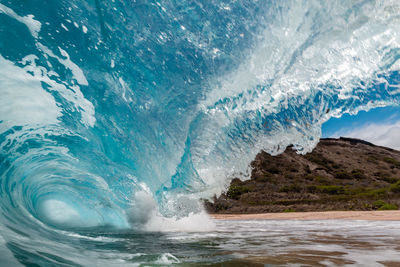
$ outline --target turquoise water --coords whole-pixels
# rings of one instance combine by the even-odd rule
[[[363,1],[165,1],[51,1],[0,0],[0,220],[2,240],[1,255],[5,259],[17,258],[23,264],[47,265],[49,260],[56,265],[90,264],[80,256],[84,251],[89,259],[99,257],[99,249],[81,235],[81,231],[92,233],[112,247],[114,240],[105,233],[119,231],[158,231],[198,229],[198,224],[207,231],[210,221],[201,216],[188,219],[187,215],[202,213],[200,198],[209,198],[225,189],[232,177],[249,178],[249,163],[262,148],[272,154],[280,153],[291,143],[301,154],[310,151],[317,143],[321,134],[321,124],[331,118],[377,107],[398,106],[400,97],[400,4],[397,0]],[[119,259],[119,254],[106,250],[109,259]],[[129,253],[140,253],[136,246]]]

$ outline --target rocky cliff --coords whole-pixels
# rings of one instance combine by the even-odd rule
[[[244,181],[233,179],[228,190],[211,201],[205,201],[206,209],[211,213],[250,213],[273,212],[346,210],[370,210],[397,209],[400,204],[400,151],[374,145],[365,141],[347,138],[330,139],[322,139],[313,152],[305,155],[298,155],[290,146],[282,155],[273,156],[261,151],[251,165],[253,169],[250,180]]]

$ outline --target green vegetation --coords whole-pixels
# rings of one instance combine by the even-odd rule
[[[377,210],[398,210],[398,206],[394,204],[392,204],[386,203],[386,204],[382,206]]]
[[[388,188],[371,189],[369,188],[361,188],[360,192],[359,192],[355,194],[354,195],[360,198],[376,198],[380,197],[384,195],[388,192]]]
[[[336,172],[335,174],[335,178],[340,179],[353,179],[353,176],[350,174],[344,171],[339,171],[341,172]]]
[[[366,147],[363,143],[355,143],[329,140],[328,142],[323,142],[311,153],[304,155],[299,155],[289,149],[283,155],[271,156],[266,153],[260,153],[252,164],[252,179],[245,181],[237,179],[232,180],[231,185],[225,194],[213,203],[207,203],[214,211],[229,212],[285,212],[319,210],[379,210],[398,209],[400,205],[400,153],[379,147],[370,146]],[[356,144],[358,149],[350,150]]]
[[[399,182],[399,179],[394,177],[384,177],[382,180],[392,184],[397,182],[398,180]]]
[[[237,200],[241,198],[239,197],[244,193],[246,193],[250,191],[250,188],[246,186],[235,185],[231,185],[226,194],[229,198]]]
[[[320,184],[324,184],[326,185],[331,183],[331,180],[330,182],[329,178],[319,175],[315,175],[309,174],[304,177],[304,179],[305,179],[309,181],[316,182]]]
[[[314,180],[319,183],[321,184],[328,185],[331,183],[329,179],[326,177],[318,175],[316,175],[315,177],[314,175]]]
[[[331,168],[330,164],[334,164],[334,162],[333,161],[328,159],[317,153],[309,153],[304,156],[306,159],[314,163],[322,166],[328,169],[329,171]]]
[[[392,158],[388,157],[384,157],[383,160],[385,162],[393,165],[397,167],[400,167],[400,162]]]
[[[345,192],[345,190],[343,186],[329,185],[323,185],[321,186],[316,186],[316,190],[321,193],[323,193],[335,195],[344,194]]]
[[[291,208],[289,208],[282,211],[286,213],[291,212],[295,212],[295,210]]]
[[[273,175],[271,173],[267,172],[264,172],[261,174],[254,175],[254,179],[259,182],[265,182],[270,181],[270,180]]]
[[[343,180],[347,180],[356,179],[358,180],[367,178],[366,177],[364,171],[365,170],[359,169],[355,169],[350,173],[349,173],[345,171],[341,171],[335,172],[335,178]]]
[[[296,184],[290,184],[292,185],[288,185],[282,186],[279,190],[279,192],[300,192],[302,191],[302,187]]]
[[[388,203],[382,200],[378,200],[374,202],[373,203],[373,207],[378,210],[398,210],[398,206],[394,204]]]
[[[354,169],[351,173],[351,176],[352,174],[353,178],[358,179],[362,179],[366,178],[364,171],[360,169]]]
[[[373,202],[373,204],[372,204],[374,208],[378,209],[387,204],[385,201],[381,200],[376,200],[378,201]]]
[[[391,176],[391,174],[385,171],[377,171],[379,172],[375,172],[374,175],[376,177],[379,179],[392,184],[392,183],[396,183],[399,179]]]
[[[383,197],[387,197],[392,193],[400,193],[400,180],[385,187],[378,188],[374,187],[371,188],[367,187],[353,187],[341,185],[328,184],[329,180],[325,177],[317,175],[307,175],[304,179],[311,182],[318,182],[320,185],[311,184],[302,186],[298,182],[301,182],[300,177],[285,178],[288,180],[293,180],[298,181],[295,183],[281,186],[278,190],[281,193],[305,193],[305,192],[314,194],[318,193],[323,194],[332,195],[332,197],[322,197],[318,199],[283,200],[276,202],[267,201],[262,205],[281,204],[286,205],[304,203],[308,204],[313,203],[325,202],[328,198],[331,201],[335,201],[369,199],[378,199]],[[252,192],[251,187],[243,185],[246,182],[242,182],[238,179],[235,179],[226,194],[230,199],[239,200],[242,194]],[[371,207],[378,209],[389,209],[388,203],[380,201],[375,201]],[[255,201],[248,202],[244,199],[241,200],[251,205],[260,205],[259,201],[253,202]],[[352,173],[361,173],[358,169]]]
[[[389,189],[391,189],[389,190],[395,193],[400,193],[400,181],[399,181],[395,183],[390,185]]]

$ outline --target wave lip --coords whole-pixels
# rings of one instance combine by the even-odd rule
[[[87,4],[75,0],[54,2],[45,7],[37,1],[22,5],[15,3],[0,4],[0,157],[0,203],[2,236],[15,254],[37,253],[28,240],[38,237],[37,248],[44,244],[49,254],[55,239],[63,241],[53,249],[58,256],[64,244],[74,256],[75,234],[80,232],[112,230],[187,231],[212,228],[211,223],[201,215],[202,208],[198,200],[219,194],[234,177],[247,178],[250,173],[249,163],[261,149],[276,155],[291,144],[300,153],[306,153],[316,145],[321,134],[321,124],[333,117],[381,106],[398,105],[400,100],[400,3],[396,1],[333,1],[326,3],[315,1],[280,1],[276,3],[239,1],[197,3],[163,1],[154,4],[118,1],[96,1]],[[193,229],[185,226],[196,220],[202,222]],[[167,260],[176,260],[165,253]]]

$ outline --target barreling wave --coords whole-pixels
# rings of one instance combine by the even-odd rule
[[[69,1],[41,2],[0,1],[0,192],[1,230],[7,247],[17,254],[22,251],[32,253],[35,244],[47,244],[55,239],[63,240],[59,246],[50,247],[44,252],[56,255],[67,248],[75,229],[123,229],[141,227],[149,218],[144,209],[155,209],[154,214],[179,218],[202,211],[198,200],[220,193],[233,177],[247,178],[249,174],[249,163],[261,149],[276,155],[292,144],[301,154],[311,151],[321,136],[321,125],[330,118],[373,108],[400,104],[400,4],[397,0],[355,1],[195,1]]]

